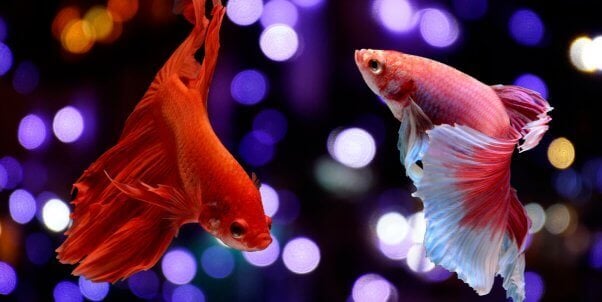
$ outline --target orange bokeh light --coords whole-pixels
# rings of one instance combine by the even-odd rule
[[[92,47],[94,43],[95,38],[94,34],[94,30],[88,22],[84,20],[75,20],[66,25],[61,35],[61,42],[64,49],[72,53],[77,54],[82,54],[88,52]]]
[[[78,8],[74,6],[68,6],[61,9],[56,15],[52,23],[51,27],[53,36],[57,39],[60,39],[63,31],[67,24],[80,18],[81,14]]]
[[[109,0],[107,5],[108,9],[112,15],[114,20],[117,22],[124,22],[129,20],[134,17],[138,10],[139,5],[138,0]]]

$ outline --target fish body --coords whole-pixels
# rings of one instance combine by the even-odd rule
[[[355,61],[365,81],[374,93],[382,97],[401,124],[398,144],[401,162],[418,190],[412,195],[423,200],[427,229],[424,242],[428,257],[435,263],[455,272],[480,295],[488,293],[492,288],[495,275],[502,275],[508,297],[516,301],[524,300],[524,243],[530,223],[525,211],[510,183],[510,161],[515,148],[522,152],[535,147],[548,128],[547,124],[551,119],[546,113],[553,108],[537,93],[518,86],[489,86],[449,66],[429,59],[393,51],[371,50],[360,50],[355,52]]]
[[[61,263],[78,264],[73,274],[82,275],[91,280],[115,282],[141,270],[149,269],[159,260],[182,225],[186,223],[198,223],[209,232],[233,248],[252,251],[266,248],[271,243],[270,228],[271,220],[264,213],[256,180],[251,178],[218,139],[210,124],[206,105],[209,88],[217,60],[219,45],[219,30],[225,11],[219,1],[215,1],[211,20],[205,19],[204,0],[182,1],[188,18],[196,26],[160,70],[147,92],[129,117],[117,144],[100,156],[83,174],[73,186],[73,226],[65,233],[68,237],[57,250]],[[194,58],[195,51],[204,46],[205,56],[201,65]],[[189,16],[192,10],[194,18]]]

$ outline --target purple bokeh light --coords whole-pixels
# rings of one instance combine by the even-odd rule
[[[45,123],[40,117],[34,114],[29,114],[22,119],[19,124],[18,131],[18,139],[21,145],[25,148],[29,150],[33,150],[39,148],[43,144],[46,139],[47,132]]]
[[[201,257],[201,265],[206,273],[213,278],[220,279],[228,277],[232,273],[235,264],[233,255],[226,247],[218,246],[212,246],[204,251]]]
[[[14,158],[9,156],[6,156],[0,159],[0,164],[6,172],[6,181],[4,184],[4,188],[0,187],[0,189],[11,189],[17,186],[22,181],[23,177],[23,171],[20,163]]]
[[[0,76],[4,75],[9,71],[12,66],[13,62],[13,56],[11,51],[9,47],[3,43],[1,41],[0,44]]]
[[[242,252],[243,256],[247,262],[255,266],[261,267],[265,267],[270,265],[274,263],[278,258],[280,254],[280,246],[278,241],[276,237],[272,235],[272,243],[265,249],[260,251],[248,252]]]
[[[260,21],[263,26],[267,27],[274,24],[285,24],[292,27],[295,26],[298,20],[298,11],[296,6],[290,2],[286,0],[271,0],[264,5],[263,13],[262,13]]]
[[[13,292],[17,285],[17,276],[15,271],[12,266],[5,262],[0,261],[0,295],[8,295]]]
[[[261,17],[263,9],[263,0],[231,0],[226,4],[227,8],[226,13],[230,20],[234,23],[241,26],[245,26],[250,25],[254,23]]]
[[[382,254],[388,258],[394,260],[398,260],[405,259],[410,249],[414,244],[412,240],[411,236],[405,236],[404,240],[398,243],[389,244],[382,241],[378,239],[378,247]]]
[[[171,298],[171,302],[205,302],[205,296],[199,288],[195,286],[190,284],[182,285],[174,289]]]
[[[539,301],[542,297],[545,289],[544,283],[542,278],[538,273],[526,271],[524,276],[525,286],[525,302],[535,302]]]
[[[317,6],[323,2],[323,0],[293,0],[294,3],[299,6],[302,7],[308,8]]]
[[[286,117],[281,112],[274,109],[266,109],[257,114],[253,121],[253,130],[261,131],[269,135],[271,139],[272,143],[276,143],[283,139],[286,134],[288,127],[288,123]]]
[[[271,140],[270,136],[264,132],[260,131],[252,131],[243,137],[239,146],[239,153],[245,162],[255,167],[263,166],[271,161],[274,155],[274,146],[270,144]]]
[[[488,0],[453,0],[453,6],[456,13],[459,17],[468,20],[476,20],[482,18],[486,14],[488,7]]]
[[[94,282],[89,280],[82,276],[80,276],[79,281],[79,287],[80,291],[83,295],[83,296],[92,301],[101,301],[108,295],[109,289],[109,283],[105,282]]]
[[[304,274],[309,273],[316,269],[319,264],[321,256],[320,254],[320,250],[316,243],[309,239],[304,237],[299,237],[288,242],[283,249],[282,256],[283,261],[287,269],[296,274]]]
[[[359,277],[354,283],[352,289],[352,297],[354,302],[362,302],[385,301],[390,301],[391,291],[392,286],[388,281],[381,276],[376,274],[366,274]]]
[[[10,194],[9,201],[9,209],[12,219],[16,222],[20,224],[25,224],[29,222],[35,216],[36,210],[36,202],[34,198],[27,190],[17,189]]]
[[[58,111],[55,115],[53,121],[53,131],[56,137],[62,142],[67,143],[71,143],[79,139],[82,134],[84,130],[84,120],[79,110],[71,106],[66,106]]]
[[[72,282],[68,281],[62,281],[57,283],[53,291],[54,302],[83,302],[83,297],[79,289],[78,285]]]
[[[573,199],[577,198],[582,190],[583,184],[582,180],[579,174],[573,169],[569,168],[569,169],[559,171],[555,173],[554,180],[554,184],[557,192],[562,196],[566,198]]]
[[[271,217],[278,211],[279,205],[279,197],[277,191],[269,185],[265,183],[262,183],[260,189],[261,199],[265,214]]]
[[[133,294],[140,298],[147,299],[151,299],[157,296],[159,289],[159,279],[154,271],[149,270],[139,272],[133,275],[128,279],[128,283],[129,287]]]
[[[602,233],[597,233],[594,237],[589,256],[589,262],[592,267],[596,269],[602,269]]]
[[[587,179],[590,183],[598,192],[602,192],[602,159],[598,158],[594,158],[596,159],[591,159],[586,162],[583,166],[583,177]],[[0,184],[1,187],[1,181]]]
[[[422,37],[429,45],[440,48],[449,47],[458,39],[460,32],[458,23],[454,17],[449,13],[443,10],[432,8],[421,10],[420,31]]]
[[[293,192],[286,190],[278,190],[279,200],[279,208],[274,217],[272,217],[272,222],[280,224],[287,224],[292,222],[298,217],[300,210],[300,203],[298,198]]]
[[[450,278],[453,274],[453,273],[447,270],[440,266],[434,266],[436,267],[432,270],[421,275],[425,280],[432,282],[441,282],[446,280]]]
[[[406,32],[414,28],[417,22],[416,16],[414,14],[414,10],[410,2],[405,0],[375,0],[372,7],[373,13],[376,19],[389,31],[397,33]]]
[[[7,27],[6,23],[3,18],[0,17],[0,42],[2,42],[6,39],[7,35]]]
[[[517,43],[528,46],[534,46],[539,44],[543,38],[545,30],[544,24],[538,14],[531,10],[527,9],[520,9],[513,13],[509,21],[509,27],[511,36]]]
[[[19,64],[14,72],[12,84],[14,89],[19,93],[24,95],[29,94],[34,91],[37,86],[39,82],[39,73],[38,69],[32,62],[28,61],[24,61]]]
[[[33,233],[28,235],[25,241],[25,251],[29,261],[36,265],[40,266],[46,264],[54,254],[52,240],[44,233]]]
[[[543,98],[547,100],[548,94],[548,89],[546,84],[538,75],[527,73],[522,75],[515,79],[514,84],[515,85],[530,89],[540,93]]]
[[[164,276],[172,283],[180,285],[188,283],[193,279],[197,271],[197,264],[195,259],[191,252],[183,248],[169,250],[162,259],[161,265]]]
[[[266,77],[261,72],[251,69],[239,72],[233,79],[230,87],[232,96],[238,103],[245,105],[253,105],[258,103],[264,99],[266,95],[268,86]]]
[[[265,56],[274,61],[282,62],[290,59],[296,54],[299,47],[299,38],[297,32],[291,27],[285,24],[274,24],[264,29],[260,36],[259,44],[261,49]]]
[[[5,188],[8,181],[8,174],[6,170],[3,165],[0,164],[0,191],[1,191]]]

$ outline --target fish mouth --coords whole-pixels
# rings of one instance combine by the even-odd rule
[[[355,58],[356,64],[360,64],[363,61],[364,55],[365,54],[367,50],[365,49],[361,49],[359,50],[355,50]]]
[[[272,242],[272,238],[270,234],[268,233],[261,233],[263,234],[259,234],[253,241],[252,244],[249,244],[249,251],[258,251],[263,250],[269,246]]]

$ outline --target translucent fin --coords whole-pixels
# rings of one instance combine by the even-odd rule
[[[428,137],[425,131],[433,127],[432,123],[419,106],[410,98],[409,105],[401,109],[401,125],[399,131],[398,149],[400,150],[400,159],[404,166],[406,171],[406,175],[415,182],[419,181],[422,176],[422,169],[416,162],[421,160],[428,147]]]

